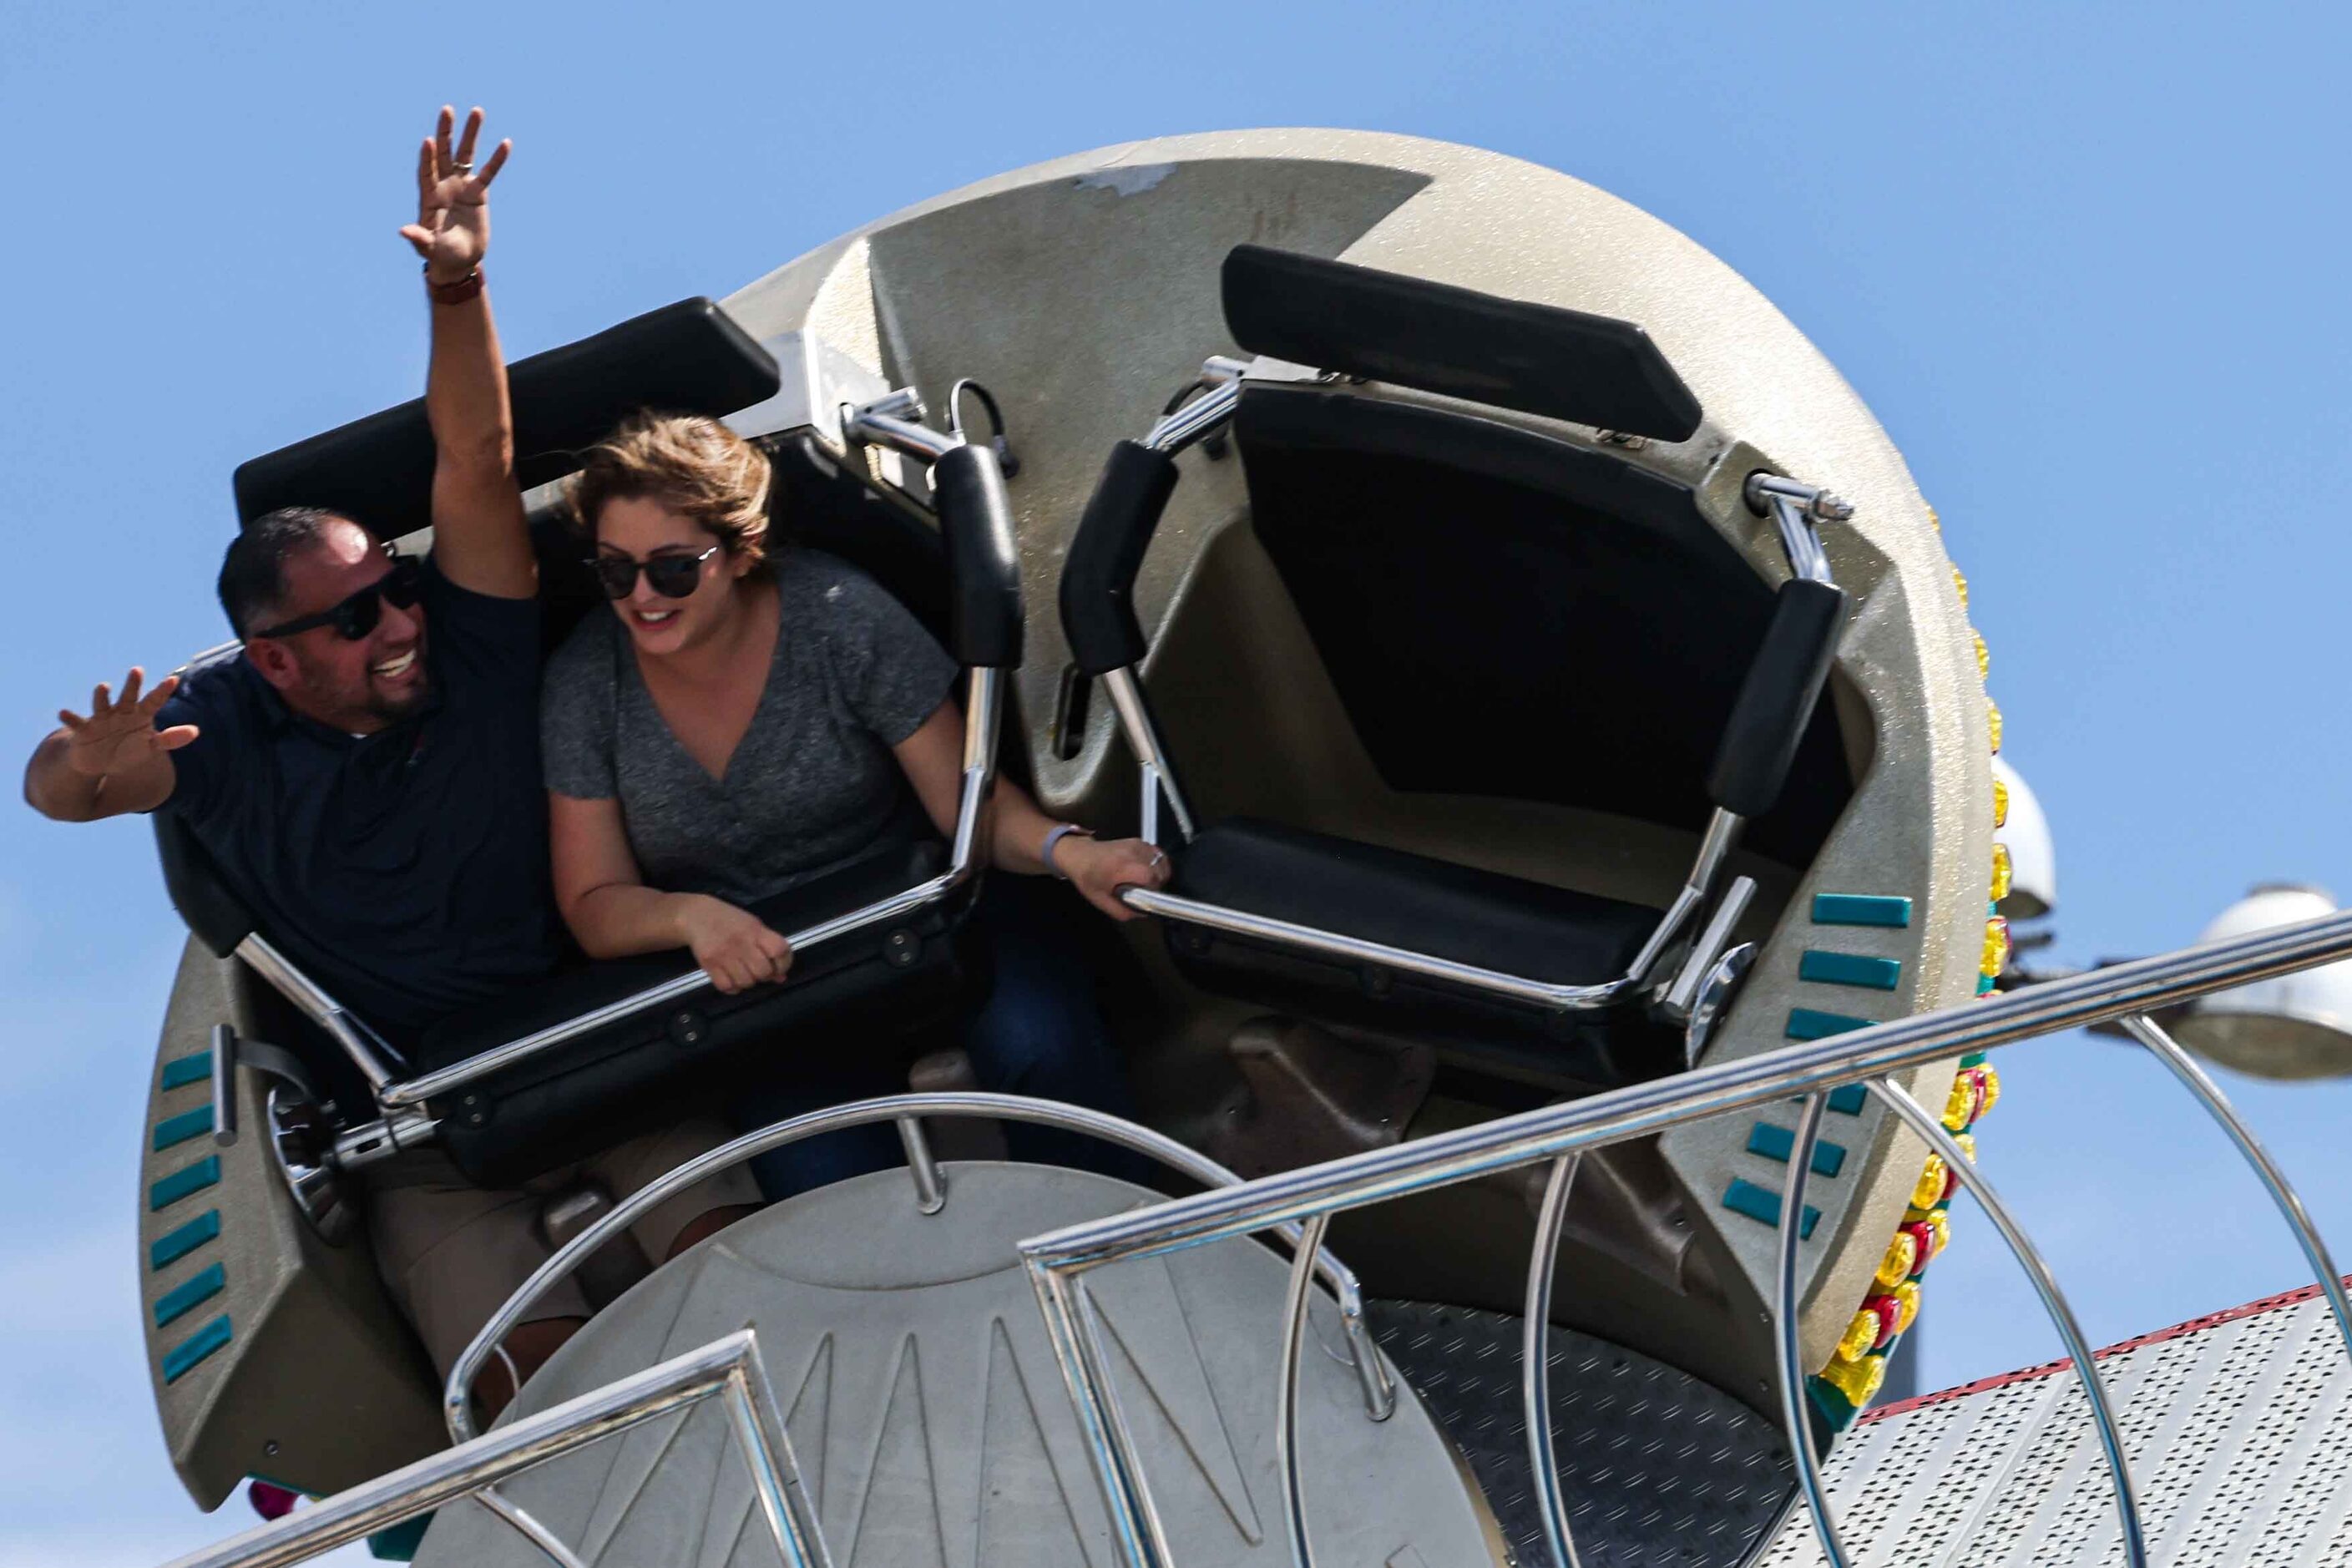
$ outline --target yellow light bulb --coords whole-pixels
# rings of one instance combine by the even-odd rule
[[[1997,903],[2008,897],[2011,889],[2013,879],[2013,861],[2006,845],[1997,842],[1993,847],[1990,900]]]
[[[1989,647],[1981,633],[1972,629],[1971,634],[1980,679],[1988,679],[1990,670],[1990,657]]]
[[[1904,1281],[1913,1271],[1918,1262],[1918,1247],[1912,1236],[1905,1232],[1896,1232],[1874,1277],[1881,1289],[1890,1290]]]
[[[1981,956],[1980,973],[1990,976],[1999,976],[2010,953],[2010,941],[2007,920],[1995,916],[1987,920]]]
[[[1859,1362],[1874,1345],[1882,1324],[1876,1313],[1864,1309],[1855,1314],[1838,1344],[1836,1353],[1839,1358],[1852,1362]]]
[[[1857,1360],[1835,1357],[1820,1375],[1833,1387],[1858,1411],[1865,1407],[1883,1384],[1885,1373],[1886,1357],[1866,1356]]]
[[[1987,706],[1990,751],[1997,755],[2001,751],[2003,733],[2003,720],[2001,712],[1997,703],[1988,698]]]
[[[2005,826],[2009,813],[2010,796],[2005,782],[1996,777],[1993,782],[1994,813],[1994,826],[1997,829]]]
[[[1932,1153],[1927,1156],[1920,1177],[1916,1184],[1910,1202],[1910,1208],[1924,1211],[1930,1209],[1942,1199],[1948,1167],[1939,1155]]]
[[[1926,510],[1932,527],[1940,532],[1941,529],[1940,518],[1937,510],[1932,505],[1928,505]]]
[[[1939,1212],[1932,1216],[1928,1222],[1934,1239],[1930,1256],[1938,1256],[1946,1249],[1949,1241],[1949,1223],[1948,1214]]]
[[[1965,1073],[1956,1076],[1940,1119],[1947,1130],[1958,1133],[1969,1125],[1975,1104],[1975,1090],[1973,1081]],[[1932,1202],[1918,1206],[1932,1206]]]
[[[1969,595],[1968,580],[1955,564],[1952,568],[1952,578],[1958,597],[1964,610],[1968,607]]]
[[[1896,1288],[1893,1295],[1898,1308],[1895,1329],[1897,1334],[1906,1332],[1916,1320],[1921,1301],[1921,1291],[1918,1283],[1907,1280]]]
[[[1979,1117],[1990,1111],[2000,1098],[2000,1078],[1996,1068],[1989,1064],[1980,1069],[1984,1075],[1985,1092],[1983,1105],[1979,1112]]]
[[[1977,1157],[1976,1142],[1971,1132],[1961,1131],[1955,1134],[1954,1140],[1969,1163],[1975,1163]]]

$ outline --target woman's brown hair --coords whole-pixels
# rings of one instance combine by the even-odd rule
[[[587,450],[582,468],[568,483],[566,494],[575,525],[592,543],[602,508],[615,500],[647,499],[690,519],[716,536],[731,554],[763,560],[767,553],[772,470],[768,456],[717,420],[698,416],[659,415],[647,411],[627,416],[605,439]]]

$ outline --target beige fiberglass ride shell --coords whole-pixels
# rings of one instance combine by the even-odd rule
[[[192,937],[182,959],[159,1047],[139,1183],[141,1310],[150,1368],[167,1449],[179,1478],[199,1507],[215,1508],[250,1473],[312,1495],[341,1490],[445,1445],[432,1370],[387,1300],[362,1234],[331,1247],[296,1207],[270,1147],[264,1119],[268,1079],[249,1070],[237,1073],[237,1138],[224,1147],[214,1139],[210,1064],[212,1026],[226,1022],[248,1039],[263,1033],[255,1017],[257,984],[236,960],[216,959]]]
[[[1207,354],[1234,352],[1219,307],[1218,268],[1231,246],[1252,241],[1637,322],[1654,338],[1706,411],[1691,440],[1607,450],[1696,490],[1706,519],[1771,584],[1789,574],[1772,529],[1738,500],[1745,475],[1764,467],[1832,488],[1856,505],[1854,521],[1823,529],[1830,561],[1855,602],[1832,683],[1855,782],[1852,801],[1810,868],[1736,858],[1764,888],[1750,925],[1763,945],[1743,992],[1709,1042],[1709,1060],[1783,1045],[1795,1010],[1878,1019],[1967,1001],[1976,991],[1993,833],[1987,709],[1967,619],[1929,513],[1899,454],[1855,394],[1794,326],[1729,268],[1655,218],[1564,174],[1490,153],[1404,137],[1322,131],[1256,131],[1167,138],[1102,149],[995,177],[909,208],[805,255],[723,301],[754,337],[918,388],[936,411],[957,376],[980,378],[1003,402],[1023,467],[1012,483],[1030,617],[1013,715],[1045,804],[1109,829],[1133,829],[1132,773],[1099,700],[1081,737],[1055,734],[1055,699],[1068,657],[1053,607],[1064,555],[1098,468],[1115,440],[1140,436]],[[1241,810],[1662,906],[1691,858],[1696,833],[1524,802],[1406,795],[1385,788],[1355,736],[1287,595],[1250,531],[1241,464],[1196,450],[1143,564],[1134,598],[1153,653],[1143,672],[1180,774],[1202,817]],[[1769,1365],[1759,1301],[1774,1244],[1771,1226],[1725,1206],[1735,1182],[1779,1191],[1785,1166],[1748,1151],[1755,1117],[1680,1131],[1663,1144],[1717,1285],[1715,1308],[1694,1317],[1635,1279],[1597,1294],[1562,1285],[1559,1313],[1692,1367],[1760,1403]],[[1822,1365],[1863,1296],[1919,1173],[1924,1149],[1875,1108],[1828,1120],[1845,1163],[1808,1194],[1822,1215],[1805,1248],[1807,1360]],[[1181,1080],[1255,1011],[1185,989],[1138,936],[1172,1014],[1161,1045],[1138,1062],[1147,1089]],[[1900,963],[1893,990],[1856,990],[1798,978],[1809,948]],[[1910,900],[1902,927],[1813,926],[1807,913],[1819,892]],[[1570,443],[1600,444],[1589,427],[1480,411]],[[1923,1100],[1940,1108],[1951,1072],[1939,1067],[1915,1075]],[[805,399],[806,424],[838,440],[836,411]],[[766,409],[737,423],[753,433],[801,420]],[[1465,407],[1378,384],[1365,395]],[[1154,1098],[1153,1119],[1192,1131]]]

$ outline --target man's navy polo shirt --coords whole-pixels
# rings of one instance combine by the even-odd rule
[[[260,931],[339,1001],[399,1045],[438,1018],[548,973],[558,957],[558,923],[549,889],[546,801],[538,756],[539,608],[536,601],[493,598],[452,584],[428,563],[422,587],[430,696],[423,711],[374,734],[355,737],[296,714],[236,648],[192,666],[156,725],[196,724],[200,737],[173,754],[177,784],[164,808],[180,814],[255,916]]]

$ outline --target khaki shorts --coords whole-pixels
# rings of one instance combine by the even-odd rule
[[[730,1133],[716,1121],[697,1119],[650,1132],[535,1178],[518,1189],[490,1190],[468,1184],[444,1153],[429,1148],[397,1154],[368,1171],[370,1231],[379,1268],[443,1377],[476,1333],[551,1253],[541,1234],[541,1215],[549,1200],[592,1180],[617,1204],[668,1171],[729,1141]],[[740,1164],[706,1178],[660,1202],[628,1227],[649,1259],[658,1266],[684,1228],[709,1210],[762,1201],[751,1173]],[[524,1321],[589,1317],[592,1309],[574,1279],[566,1277],[532,1306]]]

